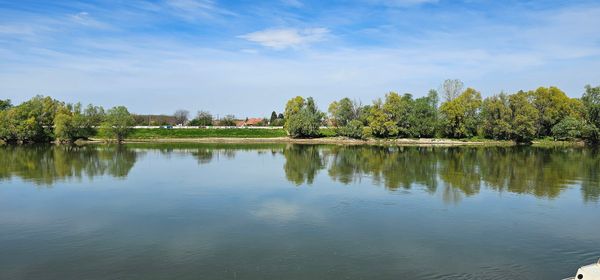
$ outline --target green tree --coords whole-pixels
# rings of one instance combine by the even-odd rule
[[[272,111],[269,121],[269,125],[270,124],[272,125],[275,121],[276,123],[277,117],[277,113],[274,111]]]
[[[107,111],[105,119],[103,126],[106,131],[108,135],[114,138],[120,143],[131,133],[135,121],[125,106],[118,106],[112,108]]]
[[[53,133],[53,123],[55,116],[59,109],[65,106],[64,103],[60,102],[49,97],[37,96],[17,106],[8,108],[1,111],[1,117],[3,120],[0,124],[0,139],[6,142],[14,142],[18,141],[25,142],[46,142],[50,141],[54,138]]]
[[[588,140],[592,142],[596,142],[600,141],[600,137],[598,131],[600,128],[600,86],[594,87],[589,86],[591,85],[585,85],[585,92],[583,95],[581,100],[585,109],[585,118],[592,127],[590,128],[592,129],[588,135],[586,135]]]
[[[449,101],[443,103],[440,107],[441,128],[444,135],[453,138],[463,138],[476,136],[479,123],[479,113],[482,102],[480,93],[472,88],[469,88],[457,97]]]
[[[550,136],[552,127],[562,120],[564,118],[568,116],[574,116],[579,113],[579,106],[578,101],[573,100],[557,87],[550,87],[548,88],[541,87],[529,93],[533,96],[533,104],[538,111],[539,115],[537,129],[538,127],[537,135],[541,137],[546,136]]]
[[[364,129],[364,137],[367,138],[372,136],[381,138],[397,136],[399,132],[396,122],[392,120],[390,115],[385,112],[381,99],[374,101],[373,105],[369,107],[369,110],[367,119],[368,127]]]
[[[427,96],[415,99],[414,104],[414,109],[412,110],[413,116],[410,117],[411,121],[413,124],[410,134],[414,137],[434,137],[436,132],[437,122],[437,108],[438,98],[437,91],[431,89]]]
[[[339,101],[335,101],[331,103],[328,110],[335,126],[340,127],[346,126],[350,121],[354,120],[359,118],[360,109],[360,105],[353,101],[348,98],[344,98]]]
[[[236,120],[234,115],[227,115],[219,121],[219,125],[222,126],[236,126]]]
[[[190,125],[195,126],[212,126],[213,124],[213,116],[207,111],[198,111],[196,116],[190,123]]]
[[[590,125],[586,123],[583,119],[572,116],[567,116],[554,126],[551,131],[554,138],[558,140],[570,140],[581,139],[593,132],[594,128]]]
[[[306,100],[299,96],[289,100],[285,109],[285,122],[284,127],[289,135],[294,138],[311,137],[316,137],[320,135],[319,128],[323,121],[325,114],[318,109],[312,97],[308,97]]]
[[[405,94],[401,96],[394,92],[389,92],[385,98],[385,102],[383,106],[383,110],[386,115],[394,122],[398,132],[391,136],[408,137],[412,137],[412,129],[414,125],[415,120],[411,118],[413,115],[414,106],[414,102],[411,94]]]
[[[97,127],[100,125],[104,118],[104,111],[102,107],[94,106],[90,104],[86,109],[82,111],[81,105],[78,103],[74,105],[68,105],[60,109],[54,119],[54,134],[57,140],[63,142],[71,142],[81,138],[85,139],[97,134]]]
[[[11,101],[10,99],[2,100],[0,98],[0,111],[2,111],[10,108],[11,107],[12,107]]]
[[[512,131],[511,123],[512,121],[512,111],[510,107],[508,96],[502,92],[501,94],[486,98],[482,104],[481,116],[482,122],[482,128],[484,136],[488,138],[505,140],[510,139]]]
[[[539,113],[533,104],[532,100],[533,98],[530,93],[521,91],[517,93],[509,96],[509,104],[512,115],[511,120],[511,139],[519,143],[527,143],[534,139],[538,130],[537,128]]]

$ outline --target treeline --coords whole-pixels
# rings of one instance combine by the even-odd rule
[[[591,143],[600,143],[600,86],[594,87],[587,85],[581,98],[570,98],[557,87],[541,87],[535,90],[521,91],[511,94],[502,93],[483,99],[479,91],[472,88],[463,89],[463,83],[459,80],[446,80],[440,89],[443,100],[440,105],[440,92],[431,89],[425,97],[415,98],[410,94],[400,94],[391,92],[367,105],[346,98],[330,103],[327,114],[318,109],[313,98],[294,97],[287,102],[284,113],[272,112],[270,118],[238,120],[231,114],[216,121],[208,111],[200,111],[190,122],[188,110],[178,110],[172,117],[175,123],[199,126],[209,126],[216,124],[226,126],[246,125],[251,126],[283,126],[290,136],[296,138],[321,137],[320,126],[334,126],[337,135],[358,139],[379,138],[485,138],[499,140],[511,140],[521,143],[527,143],[535,139],[550,137],[557,140],[568,140],[581,139]],[[65,103],[48,97],[37,96],[14,107],[9,100],[0,100],[0,139],[4,142],[47,142],[51,141],[70,142],[100,134],[120,142],[130,133],[134,125],[153,120],[130,114],[126,107],[119,106],[106,110],[100,106]]]
[[[472,88],[463,89],[463,83],[459,80],[446,80],[441,87],[444,100],[440,105],[438,91],[430,90],[427,96],[415,99],[411,94],[400,94],[391,92],[367,105],[363,105],[348,98],[333,102],[328,109],[328,115],[318,110],[312,98],[295,97],[287,102],[285,110],[285,128],[292,137],[315,137],[319,135],[319,126],[324,125],[334,126],[338,135],[359,139],[376,138],[423,138],[442,137],[458,139],[478,137],[499,140],[513,140],[520,143],[527,143],[534,139],[550,137],[559,140],[582,139],[589,142],[597,143],[600,139],[600,87],[586,86],[582,98],[570,98],[557,87],[541,87],[535,90],[518,92],[513,94],[502,93],[483,99],[480,92]]]
[[[70,142],[80,139],[85,139],[98,133],[98,129],[102,129],[106,135],[121,142],[131,130],[135,120],[124,106],[119,106],[106,110],[99,106],[89,105],[83,109],[82,104],[69,104],[47,97],[37,96],[17,106],[13,106],[9,100],[0,100],[0,140],[8,143],[49,142],[54,140],[62,142]]]

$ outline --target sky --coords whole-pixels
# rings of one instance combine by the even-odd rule
[[[314,1],[310,0],[236,1],[201,0],[29,1],[0,0],[0,99],[11,99],[16,104],[41,93],[68,102],[92,103],[106,107],[125,105],[134,113],[171,114],[178,109],[186,109],[193,113],[205,109],[216,115],[234,114],[239,118],[269,116],[271,111],[282,112],[287,100],[297,95],[314,97],[321,109],[325,110],[331,101],[349,97],[367,104],[391,91],[423,96],[431,89],[439,89],[444,79],[461,79],[467,86],[475,88],[485,97],[500,93],[534,89],[540,86],[557,86],[573,97],[580,97],[586,84],[600,85],[600,1],[576,0],[566,1],[400,0]]]

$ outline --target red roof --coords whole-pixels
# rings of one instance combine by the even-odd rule
[[[257,125],[261,122],[262,122],[263,119],[261,118],[249,118],[245,123],[245,125]]]

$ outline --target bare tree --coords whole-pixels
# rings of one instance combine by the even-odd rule
[[[189,111],[180,109],[175,112],[173,116],[174,116],[177,125],[178,124],[184,125],[188,121],[189,115]]]
[[[463,90],[464,84],[461,80],[457,79],[448,79],[446,80],[445,80],[441,88],[441,90],[443,93],[446,100],[446,101],[450,101],[454,99],[459,96],[462,90]]]

